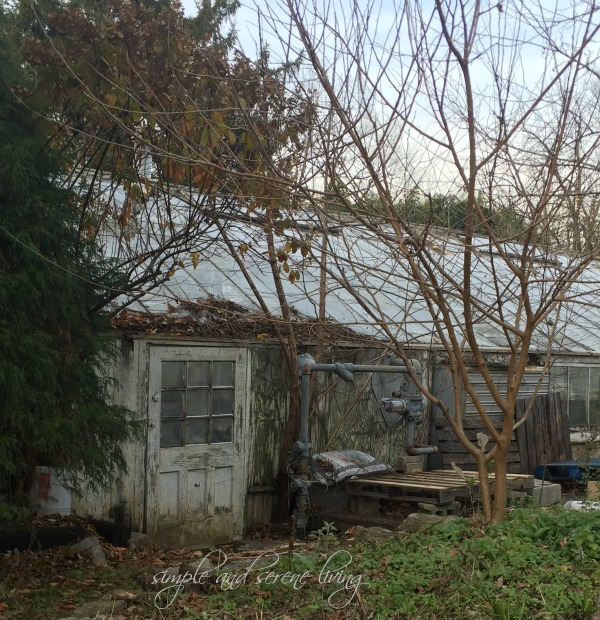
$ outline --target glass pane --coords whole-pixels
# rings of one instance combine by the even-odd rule
[[[186,431],[186,445],[195,444],[204,444],[208,443],[208,428],[209,418],[188,418],[185,425]]]
[[[188,362],[188,387],[205,386],[210,386],[210,362]]]
[[[212,415],[225,415],[233,413],[234,399],[234,390],[230,389],[226,390],[212,390]]]
[[[161,418],[176,417],[184,417],[184,391],[163,391],[161,394]]]
[[[182,430],[182,420],[167,420],[161,422],[161,435],[160,444],[161,448],[176,447],[181,446],[183,437]]]
[[[185,363],[183,362],[166,361],[162,363],[162,378],[161,385],[162,389],[179,388],[185,387],[184,377]]]
[[[570,374],[569,414],[571,426],[585,426],[587,423],[587,403],[588,381],[588,368],[574,367],[570,367]]]
[[[232,442],[233,416],[225,416],[227,417],[215,418],[216,417],[211,418],[211,443]]]
[[[187,416],[209,416],[209,392],[208,388],[203,390],[191,390],[187,392],[188,403]]]
[[[550,392],[563,392],[568,393],[568,367],[553,367],[550,372]]]
[[[589,415],[588,424],[592,426],[598,425],[600,422],[600,368],[596,367],[590,367],[589,406]]]
[[[212,386],[233,386],[233,369],[234,365],[233,362],[214,362],[213,369]]]

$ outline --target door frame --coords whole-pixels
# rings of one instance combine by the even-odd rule
[[[250,349],[237,346],[225,346],[209,343],[173,342],[150,341],[146,346],[145,383],[145,417],[147,422],[144,476],[144,530],[151,538],[155,536],[160,526],[158,487],[157,483],[160,466],[160,441],[152,441],[157,436],[154,421],[151,417],[151,401],[153,393],[160,393],[160,374],[157,370],[161,361],[167,356],[172,360],[194,360],[194,352],[202,352],[204,358],[217,361],[232,360],[236,362],[236,375],[239,371],[245,384],[241,386],[236,385],[236,411],[234,417],[233,460],[232,464],[233,472],[232,510],[234,523],[234,540],[242,538],[245,528],[247,473],[247,461],[246,444],[249,425],[248,417],[250,409]],[[175,523],[172,528],[178,528]],[[237,389],[243,390],[238,394]]]

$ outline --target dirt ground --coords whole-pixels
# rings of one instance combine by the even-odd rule
[[[109,618],[113,620],[138,620],[157,617],[172,617],[157,613],[155,598],[158,587],[152,583],[155,576],[163,571],[198,561],[212,549],[167,549],[153,546],[129,547],[114,546],[99,539],[99,546],[107,561],[102,565],[95,565],[89,551],[74,552],[71,546],[64,545],[44,550],[9,551],[0,555],[0,619],[55,620],[74,617]],[[247,561],[267,551],[285,552],[289,547],[289,538],[282,538],[282,531],[275,533],[266,528],[253,538],[236,545],[223,545],[219,547],[233,563]],[[200,591],[191,591],[183,597],[187,609],[200,613],[206,608],[208,593]],[[74,524],[85,525],[85,521],[74,518],[49,517],[37,522],[44,525],[63,523],[70,526]],[[293,550],[310,549],[315,543],[309,539],[307,542],[295,542]],[[111,609],[101,610],[103,600]],[[90,536],[95,536],[94,530],[88,529]]]

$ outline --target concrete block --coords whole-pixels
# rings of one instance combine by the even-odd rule
[[[403,466],[403,468],[398,470],[399,471],[405,474],[422,473],[423,471],[423,467],[421,463],[408,463]]]
[[[507,493],[508,501],[508,505],[511,506],[515,505],[515,503],[521,501],[519,500],[524,500],[529,496],[527,492],[521,491],[516,491],[508,488]]]
[[[550,483],[536,479],[535,481],[534,488],[531,490],[534,500],[542,506],[549,506],[561,502],[561,485],[559,484]]]
[[[353,512],[357,512],[361,514],[379,514],[380,510],[380,501],[374,498],[354,497],[350,497],[350,507]]]
[[[445,504],[439,505],[419,502],[418,506],[421,512],[432,515],[443,517],[450,515],[462,515],[462,506],[460,502],[455,501]]]
[[[402,465],[408,463],[417,463],[422,464],[422,457],[419,455],[412,456],[406,455],[402,456],[399,456],[396,461],[396,466]]]
[[[397,458],[395,465],[395,469],[400,472],[409,474],[412,473],[419,473],[423,471],[423,458],[420,456],[410,456],[406,455]]]

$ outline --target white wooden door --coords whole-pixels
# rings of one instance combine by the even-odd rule
[[[244,424],[246,415],[247,351],[240,349],[197,347],[152,346],[150,350],[149,377],[149,434],[146,489],[147,532],[160,544],[177,545],[208,544],[231,541],[242,536],[245,505]]]

